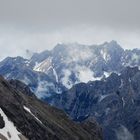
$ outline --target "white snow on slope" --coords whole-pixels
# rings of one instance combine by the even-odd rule
[[[100,95],[100,97],[99,102],[100,102],[106,98],[107,97],[111,95]]]
[[[58,76],[56,71],[52,66],[54,77],[55,75],[56,82],[58,82]]]
[[[111,58],[107,51],[108,50],[102,49],[104,50],[100,50],[102,51],[100,52],[103,58],[107,63]]]
[[[24,106],[22,107],[33,116],[36,120],[42,124],[43,124],[31,111],[28,107]]]
[[[107,78],[111,75],[111,71],[110,73],[105,71],[104,70],[104,74],[105,78]]]
[[[50,57],[44,60],[44,61],[40,63],[36,63],[33,69],[34,71],[38,71],[43,72],[47,74],[48,74],[48,72],[51,68],[53,72],[54,77],[55,75],[56,82],[58,82],[58,76],[56,71],[54,67],[53,66],[52,61],[52,57]]]
[[[50,57],[46,59],[40,63],[36,63],[33,69],[35,71],[40,71],[46,73],[47,73],[47,72],[50,67],[51,65],[52,67],[52,57]]]
[[[7,138],[9,140],[20,140],[19,136],[18,135],[22,134],[19,132],[18,131],[14,125],[12,121],[11,123],[10,119],[9,121],[6,115],[0,107],[0,113],[3,118],[3,119],[5,123],[5,127],[1,129],[0,130],[0,134],[1,134]],[[11,136],[11,137],[8,136],[8,132]]]

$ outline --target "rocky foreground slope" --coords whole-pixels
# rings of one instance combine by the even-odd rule
[[[75,123],[70,120],[63,112],[42,102],[36,98],[26,85],[18,81],[11,80],[10,83],[3,79],[5,78],[0,77],[0,139],[5,140],[101,140],[102,138],[101,129],[95,121],[91,120],[81,123]]]

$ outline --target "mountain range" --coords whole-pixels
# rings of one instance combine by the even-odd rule
[[[119,73],[127,66],[140,66],[140,50],[136,49],[130,50],[125,50],[115,41],[110,42],[106,42],[100,45],[82,45],[77,43],[67,44],[57,44],[53,49],[49,51],[47,50],[40,53],[34,53],[30,59],[25,59],[21,57],[8,57],[0,62],[0,74],[4,76],[7,79],[16,79],[21,81],[27,84],[30,88],[36,95],[39,99],[47,99],[57,94],[61,94],[64,91],[71,88],[74,85],[78,83],[84,82],[86,83],[90,81],[100,80],[105,77],[107,77],[113,72]],[[51,102],[50,100],[47,102]]]
[[[60,108],[69,114],[75,121],[81,122],[87,119],[88,118],[94,118],[102,127],[103,128],[104,140],[138,140],[140,137],[140,120],[139,122],[140,114],[140,69],[139,71],[137,67],[132,68],[128,67],[122,71],[119,75],[115,73],[112,73],[109,77],[104,79],[100,81],[96,81],[85,83],[80,83],[75,85],[69,90],[65,92],[54,101],[55,106],[56,106]]]
[[[44,102],[63,110],[71,117],[71,119],[81,124],[86,121],[92,120],[96,120],[103,129],[103,134],[104,140],[138,140],[140,136],[139,134],[140,130],[140,126],[139,121],[140,115],[139,111],[140,107],[139,101],[140,95],[139,91],[140,84],[139,86],[140,73],[139,69],[140,63],[140,49],[127,50],[123,49],[116,41],[112,41],[97,45],[82,45],[77,43],[67,44],[57,44],[51,51],[47,50],[40,53],[34,53],[30,59],[26,59],[19,56],[14,58],[10,57],[5,58],[4,60],[0,62],[0,74],[4,76],[13,86],[13,88],[18,86],[22,92],[26,92],[24,90],[28,89],[28,95],[36,97]],[[20,81],[27,84],[23,86],[22,84],[18,85]]]

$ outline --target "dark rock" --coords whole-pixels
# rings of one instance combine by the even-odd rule
[[[5,123],[2,116],[0,114],[0,129],[1,129],[5,127]]]
[[[25,91],[27,90],[20,88],[25,84],[19,83],[17,83],[13,81],[8,82],[6,81],[1,77],[0,78],[0,107],[4,112],[10,121],[12,121],[18,130],[22,135],[31,140],[94,140],[101,140],[101,131],[100,126],[94,123],[94,125],[90,124],[90,128],[88,130],[88,125],[87,123],[86,127],[78,123],[78,124],[73,122],[66,116],[64,112],[60,110],[50,106],[48,104],[44,103],[31,94],[29,94],[29,90]],[[0,119],[0,123],[1,127],[4,125],[1,116]],[[25,109],[25,108],[25,107],[29,109]],[[93,131],[94,129],[94,133],[92,133]],[[17,86],[17,91],[16,89]]]
[[[58,99],[54,102],[56,106],[64,110],[76,121],[82,122],[88,118],[95,118],[99,123],[102,126],[104,134],[104,139],[107,140],[118,140],[117,134],[121,132],[123,132],[119,135],[127,135],[126,133],[130,133],[128,135],[134,136],[134,140],[138,140],[140,136],[140,125],[139,121],[140,115],[140,80],[140,72],[137,67],[132,68],[128,67],[127,68],[122,70],[121,74],[119,75],[115,73],[112,73],[108,78],[101,81],[97,81],[86,83],[88,84],[81,83],[74,86],[69,90],[60,95]]]

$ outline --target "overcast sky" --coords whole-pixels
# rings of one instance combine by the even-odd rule
[[[106,41],[116,40],[122,47],[127,48],[140,48],[140,0],[0,0],[0,59],[1,59],[7,56],[25,55],[25,50],[28,49],[34,52],[53,48],[57,43],[64,42],[76,42],[84,44],[98,44],[102,43]]]

